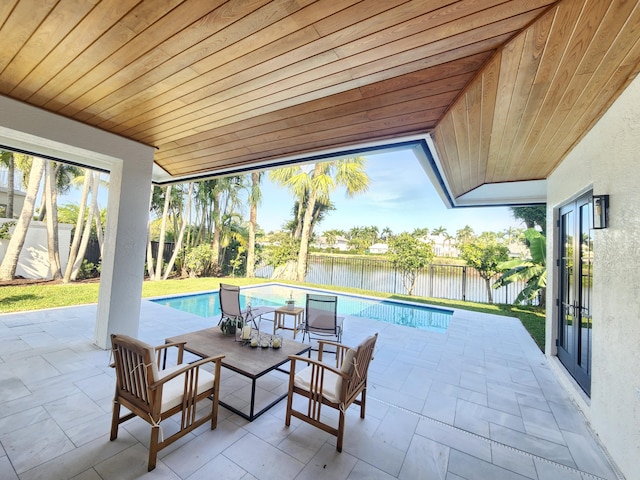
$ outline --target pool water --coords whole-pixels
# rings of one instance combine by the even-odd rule
[[[306,293],[329,293],[338,295],[338,314],[342,316],[352,316],[365,318],[421,329],[440,332],[446,331],[453,311],[449,310],[396,301],[383,300],[338,293],[280,285],[263,285],[265,286],[241,287],[240,303],[243,310],[249,303],[252,307],[261,306],[271,306],[276,307],[283,306],[290,297],[294,298],[296,306],[305,307]],[[213,317],[220,314],[218,291],[206,293],[156,299],[154,302],[203,317]]]

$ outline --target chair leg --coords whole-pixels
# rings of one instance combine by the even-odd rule
[[[367,390],[366,383],[361,393],[360,410],[360,418],[364,419],[365,418],[366,400],[366,392]]]
[[[120,403],[114,399],[113,405],[112,418],[111,431],[110,440],[112,441],[117,438],[119,422],[120,407]]]
[[[160,430],[159,426],[152,426],[151,429],[150,445],[149,450],[148,471],[152,471],[156,467],[156,463],[158,451],[158,444],[159,430]]]
[[[336,448],[338,452],[342,452],[343,438],[344,434],[345,420],[345,414],[341,407],[339,410],[339,419],[337,437],[337,441]]]
[[[285,424],[288,428],[290,426],[291,418],[292,402],[292,398],[293,394],[290,388],[289,391],[287,399],[287,404],[285,418]]]
[[[212,411],[211,426],[211,430],[214,430],[217,426],[218,406],[217,396],[212,401]]]

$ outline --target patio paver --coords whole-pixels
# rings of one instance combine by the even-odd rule
[[[114,375],[109,365],[109,353],[92,345],[96,305],[0,315],[0,479],[121,479],[125,478],[228,479],[390,479],[442,478],[447,479],[621,479],[582,417],[557,382],[545,358],[517,319],[457,310],[446,333],[428,332],[355,317],[346,317],[343,342],[354,345],[374,331],[380,333],[369,375],[367,418],[361,421],[356,408],[348,410],[343,454],[335,452],[335,438],[294,419],[290,428],[284,426],[285,400],[251,423],[221,407],[218,428],[212,432],[204,426],[159,453],[157,470],[146,472],[149,425],[135,419],[121,426],[117,441],[108,441]],[[143,300],[139,338],[152,344],[162,344],[165,338],[213,326],[217,320],[202,318]],[[221,394],[241,394],[244,388],[240,379],[222,376]],[[265,385],[272,392],[286,388],[287,376],[275,372]],[[162,423],[167,433],[173,428],[172,419]]]

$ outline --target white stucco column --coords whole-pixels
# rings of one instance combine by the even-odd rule
[[[110,333],[120,333],[136,337],[138,332],[141,294],[144,275],[144,267],[152,167],[153,163],[152,158],[130,158],[113,166],[110,172],[108,211],[102,266],[97,315],[94,337],[95,343],[102,348],[110,348]]]
[[[94,337],[96,344],[102,348],[110,348],[110,332],[117,332],[137,336],[147,233],[148,206],[153,164],[154,148],[133,141],[0,95],[0,144],[21,151],[110,172],[108,212],[97,315]]]

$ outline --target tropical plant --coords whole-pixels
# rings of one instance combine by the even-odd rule
[[[499,269],[504,271],[501,276],[494,284],[494,288],[500,288],[516,281],[525,281],[526,285],[514,301],[514,304],[519,304],[525,301],[531,303],[535,298],[539,298],[540,306],[544,307],[545,303],[545,295],[547,274],[546,263],[546,239],[544,235],[535,229],[531,228],[525,231],[524,234],[529,247],[530,255],[530,259],[514,259],[503,262],[498,265]]]
[[[330,194],[340,185],[345,186],[347,195],[351,197],[356,194],[368,190],[369,179],[364,170],[365,164],[365,157],[353,157],[330,162],[316,163],[312,170],[308,170],[299,165],[277,169],[271,172],[271,178],[278,183],[289,188],[304,207],[304,212],[300,242],[300,246],[297,257],[296,280],[304,282],[307,266],[307,257],[312,230],[312,222],[317,201],[330,205]]]
[[[460,246],[460,255],[465,261],[467,265],[476,269],[485,282],[488,299],[489,304],[493,303],[491,280],[501,269],[497,266],[508,259],[508,248],[497,241],[495,235],[485,233],[477,237],[468,240]]]
[[[398,235],[390,240],[388,257],[394,267],[400,271],[402,277],[403,285],[408,295],[413,295],[418,271],[432,262],[434,255],[433,248],[431,244],[419,240],[415,237],[405,232]]]
[[[9,240],[11,237],[10,229],[16,225],[16,221],[11,221],[0,224],[0,240]]]
[[[262,177],[262,172],[251,172],[251,184],[249,196],[250,211],[248,229],[248,242],[246,256],[247,261],[246,266],[246,276],[250,278],[255,277],[256,253],[256,238],[257,216],[258,207],[261,202],[262,196],[260,185]]]
[[[546,205],[534,205],[536,206],[511,207],[511,211],[515,219],[522,220],[529,230],[530,229],[538,227],[541,231],[542,235],[546,235]]]
[[[97,198],[97,191],[100,181],[100,173],[85,168],[83,179],[83,188],[79,208],[77,214],[75,228],[66,269],[63,278],[64,283],[76,280],[80,275],[85,253],[88,245],[91,234],[93,221],[94,216],[99,217]],[[96,221],[96,235],[99,240],[101,237],[101,222]],[[87,203],[91,194],[91,201],[87,212]]]
[[[413,237],[418,238],[422,238],[428,236],[430,232],[429,228],[423,227],[425,228],[414,228],[413,232],[411,234]]]
[[[472,228],[467,224],[465,227],[456,231],[456,241],[459,248],[468,242],[473,240],[476,236]]]
[[[188,251],[185,257],[185,266],[187,269],[191,278],[199,277],[208,275],[217,265],[216,258],[216,254],[208,244],[203,244],[192,248]]]
[[[378,227],[374,226],[368,227],[355,227],[351,228],[348,234],[348,245],[358,253],[363,253],[372,245],[377,242],[378,236]]]

